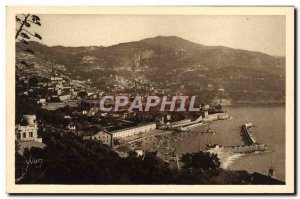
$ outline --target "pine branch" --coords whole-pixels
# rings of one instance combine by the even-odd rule
[[[22,22],[20,27],[16,34],[15,39],[17,39],[19,35],[22,30],[24,25],[26,24],[24,23],[27,23],[28,18],[30,15],[31,14],[27,14]]]

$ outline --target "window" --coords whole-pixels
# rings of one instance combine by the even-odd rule
[[[33,137],[33,132],[29,132],[29,137]]]
[[[23,133],[23,138],[26,138],[26,133]]]
[[[21,138],[21,134],[19,132],[17,135],[17,139],[20,140]]]

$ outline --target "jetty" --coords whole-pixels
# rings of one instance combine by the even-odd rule
[[[247,123],[244,123],[241,127],[241,129],[245,144],[244,145],[230,146],[223,146],[225,147],[216,144],[212,145],[208,145],[206,146],[207,150],[208,150],[216,152],[221,151],[225,152],[242,153],[249,153],[262,152],[268,150],[265,144],[258,143],[254,137],[253,133],[249,130],[254,127],[252,123],[250,122]]]
[[[207,145],[206,148],[208,151],[216,153],[221,152],[238,153],[249,153],[262,152],[267,150],[266,146],[263,144],[257,144],[247,145],[229,146],[223,146],[225,147],[216,144],[214,145]]]
[[[230,146],[224,147],[226,151],[227,150],[232,151],[232,152],[237,153],[251,153],[255,152],[264,151],[267,149],[264,144],[259,144],[255,143],[257,144],[248,145],[232,146]]]
[[[249,123],[247,123],[243,124],[241,128],[242,128],[242,132],[246,143],[247,145],[251,145],[256,144],[256,141],[253,135],[250,130],[251,127],[252,129],[253,125],[250,121]]]

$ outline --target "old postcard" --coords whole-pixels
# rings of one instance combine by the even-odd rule
[[[7,193],[145,193],[175,194],[228,193],[294,193],[294,18],[294,7],[7,7],[7,179]]]

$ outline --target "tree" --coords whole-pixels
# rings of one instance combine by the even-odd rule
[[[33,25],[41,26],[40,19],[37,15],[25,14],[21,15],[17,15],[16,18],[16,23],[20,25],[19,26],[16,30],[15,40],[19,42],[19,43],[16,44],[16,46],[24,51],[29,53],[34,54],[34,52],[32,49],[28,48],[30,38],[31,40],[32,38],[32,37],[42,40],[42,37],[37,33],[32,33],[26,28],[30,28],[32,24]],[[23,60],[23,61],[19,62],[27,67],[31,66],[27,63],[27,62]]]
[[[212,154],[208,152],[204,152],[200,151],[200,152],[193,153],[189,153],[183,154],[181,160],[183,163],[183,169],[194,170],[199,170],[197,169],[205,170],[209,169],[211,170],[215,170],[220,168],[220,161],[216,154]]]
[[[223,108],[221,104],[218,104],[216,107],[216,109],[221,110]]]
[[[79,97],[83,99],[89,94],[85,91],[80,91],[78,94]]]
[[[38,85],[39,81],[37,77],[35,76],[31,77],[28,81],[28,85],[31,87],[34,87]]]
[[[15,178],[17,179],[21,177],[23,173],[22,171],[25,160],[23,156],[20,154],[19,153],[20,146],[18,142],[15,141]]]

